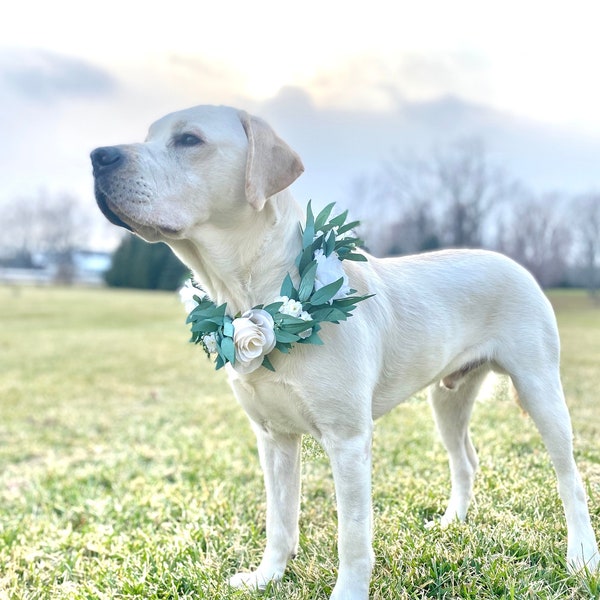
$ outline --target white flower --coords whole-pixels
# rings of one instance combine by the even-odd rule
[[[303,312],[303,308],[302,304],[298,301],[291,299],[287,299],[279,310],[278,312],[294,317],[298,318],[301,313]]]
[[[332,300],[340,299],[346,297],[350,292],[347,276],[343,270],[342,263],[339,259],[338,255],[334,252],[327,257],[322,249],[317,249],[314,254],[317,265],[315,280],[315,291],[340,279],[343,278],[343,284],[339,291],[333,296]]]
[[[186,280],[183,286],[179,289],[179,293],[180,301],[184,304],[185,310],[189,313],[198,306],[198,302],[194,299],[194,295],[195,296],[203,297],[205,295],[203,291],[196,287],[194,285],[191,278]]]
[[[301,339],[304,339],[309,338],[313,331],[313,328],[311,327],[299,333],[298,334]],[[305,321],[312,321],[312,318],[310,314],[306,311],[302,311],[297,317]]]
[[[202,337],[202,341],[205,347],[209,354],[213,354],[218,351],[217,342],[216,336],[214,332],[206,334]]]
[[[269,313],[261,309],[253,309],[246,312],[240,317],[233,320],[234,333],[233,338],[236,355],[234,369],[242,374],[250,373],[261,366],[264,356],[272,351],[276,343],[273,319]]]

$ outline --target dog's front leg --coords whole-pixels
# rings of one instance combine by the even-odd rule
[[[368,599],[370,578],[374,560],[372,548],[371,475],[371,454],[372,432],[370,424],[368,430],[363,434],[343,439],[338,436],[324,437],[322,442],[331,462],[335,485],[338,516],[338,537],[339,567],[338,578],[331,596],[331,600],[364,600]]]
[[[298,527],[300,494],[301,436],[267,432],[253,423],[258,442],[259,456],[264,475],[267,501],[266,530],[267,538],[266,548],[259,567],[253,573],[239,573],[231,578],[230,585],[234,587],[248,587],[264,589],[268,583],[282,578],[288,560],[296,554],[299,534]]]

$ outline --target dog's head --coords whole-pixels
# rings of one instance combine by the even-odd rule
[[[146,141],[142,143],[97,148],[91,154],[95,184],[95,194],[98,205],[109,221],[137,233],[149,241],[163,241],[186,238],[195,226],[208,222],[224,225],[247,210],[261,210],[268,198],[288,187],[304,171],[300,158],[264,121],[230,107],[200,106],[167,115],[151,126]]]

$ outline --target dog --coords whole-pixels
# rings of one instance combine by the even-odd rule
[[[522,406],[534,420],[552,460],[565,513],[568,532],[567,563],[573,571],[598,568],[599,556],[582,483],[573,457],[572,430],[559,375],[559,339],[552,307],[531,275],[516,263],[497,253],[478,250],[447,250],[420,255],[342,263],[351,287],[371,298],[357,306],[352,318],[339,324],[325,324],[320,333],[324,345],[297,344],[289,354],[274,351],[269,355],[274,371],[262,367],[247,374],[227,365],[229,381],[256,434],[267,495],[266,548],[257,570],[235,574],[229,582],[234,587],[262,588],[282,578],[288,560],[297,553],[300,492],[301,435],[310,433],[322,446],[330,459],[337,498],[339,571],[331,599],[367,599],[373,565],[371,499],[371,446],[374,421],[427,385],[437,428],[450,459],[451,495],[441,524],[466,518],[478,460],[467,429],[477,390],[490,369],[510,376]],[[146,142],[98,148],[91,153],[97,204],[108,220],[151,242],[164,241],[189,268],[216,305],[226,303],[231,316],[275,299],[288,272],[298,282],[295,260],[302,246],[300,226],[304,215],[287,189],[304,171],[300,157],[261,119],[227,106],[200,106],[167,115],[151,125]]]

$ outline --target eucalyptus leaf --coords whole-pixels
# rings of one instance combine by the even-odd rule
[[[329,225],[332,227],[338,227],[343,226],[344,223],[348,215],[348,210],[345,210],[344,212],[329,221]]]
[[[298,335],[288,332],[282,329],[275,329],[276,342],[291,343],[298,341],[299,337]]]
[[[289,343],[277,342],[275,346],[276,349],[285,354],[288,354],[290,351],[291,344]]]
[[[305,338],[299,340],[298,343],[305,344],[323,345],[323,342],[316,331],[313,328],[313,332],[309,337]]]
[[[234,329],[233,322],[231,321],[226,321],[223,325],[223,335],[226,337],[233,338],[234,333]]]
[[[344,259],[347,260],[358,262],[366,262],[368,261],[367,257],[364,254],[360,253],[349,253],[345,255]]]
[[[347,312],[334,307],[326,307],[318,310],[311,314],[316,321],[323,322],[337,322],[342,320],[346,320],[348,316]]]
[[[263,359],[262,366],[273,372],[275,372],[275,369],[272,364],[269,358],[265,355]]]
[[[340,278],[332,283],[325,286],[316,291],[310,298],[310,303],[313,305],[319,305],[324,304],[330,301],[336,294],[341,288],[343,284],[343,278]]]
[[[235,349],[233,339],[230,337],[225,337],[221,340],[220,347],[222,356],[233,365],[235,362]]]
[[[219,325],[211,321],[204,320],[206,321],[195,322],[192,326],[191,329],[192,332],[203,333],[208,333],[215,332],[219,329]]]
[[[301,276],[307,267],[313,259],[314,252],[311,245],[306,247],[298,257],[297,261],[297,265],[299,272]]]
[[[305,269],[301,279],[298,291],[298,298],[300,302],[306,302],[312,294],[314,287],[317,268],[317,263],[314,259]]]
[[[283,302],[278,301],[267,305],[263,307],[263,311],[264,310],[273,316],[274,316],[278,313],[279,309],[283,306]],[[287,294],[280,294],[281,296],[285,295],[289,297]]]
[[[280,295],[285,297],[292,298],[294,294],[295,289],[289,272],[284,279],[280,291]]]
[[[332,229],[326,238],[324,250],[325,256],[330,256],[336,248],[336,237],[334,232]]]
[[[318,215],[315,220],[315,230],[321,230],[327,221],[336,202],[334,202],[327,205]]]
[[[307,212],[306,223],[303,234],[303,248],[311,244],[315,236],[315,222],[313,212],[312,213],[311,201],[308,202],[307,208]]]
[[[337,232],[338,236],[343,234],[353,229],[354,229],[360,225],[360,221],[353,221],[351,222],[343,225],[338,228]]]

